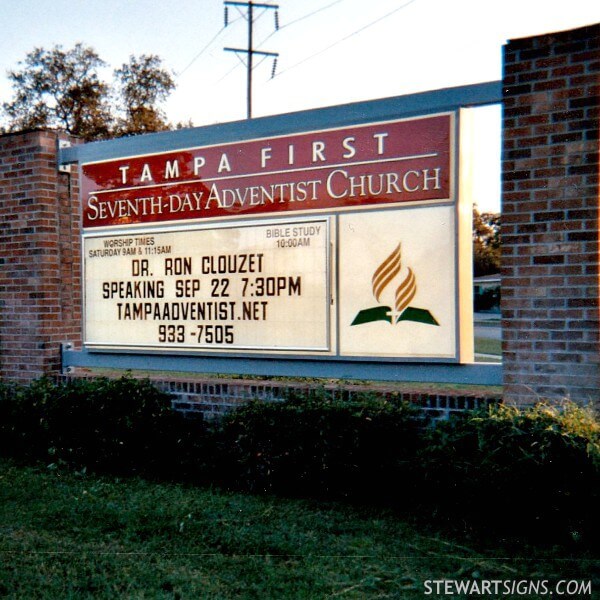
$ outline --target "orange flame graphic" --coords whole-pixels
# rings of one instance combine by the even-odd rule
[[[379,302],[381,293],[395,276],[399,273],[401,266],[401,244],[399,243],[397,247],[383,262],[377,269],[373,275],[372,282],[373,293],[377,301]]]
[[[417,289],[415,277],[413,271],[409,267],[408,274],[396,291],[395,300],[395,308],[396,312],[401,313],[410,304],[416,293]]]
[[[399,243],[395,250],[388,256],[376,270],[372,279],[373,294],[378,302],[383,291],[399,273],[401,269],[401,244]],[[408,268],[408,273],[395,291],[395,300],[394,309],[390,314],[393,323],[409,305],[415,295],[417,290],[416,279],[414,273],[411,268]]]

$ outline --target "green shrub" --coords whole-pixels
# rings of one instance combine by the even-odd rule
[[[291,397],[285,401],[265,403],[251,402],[225,418],[220,431],[221,459],[230,482],[254,491],[271,491],[303,496],[359,498],[379,502],[412,494],[410,481],[422,422],[414,408],[404,403],[396,403],[367,397],[346,401],[329,399],[322,394],[311,399]]]
[[[517,534],[528,532],[555,538],[569,536],[575,539],[586,536],[590,539],[600,503],[600,425],[591,411],[566,402],[561,407],[542,404],[526,409],[500,405],[454,418],[429,431],[419,457],[422,467],[422,484],[423,501],[444,516],[473,523],[481,529]]]
[[[9,456],[38,459],[106,472],[217,482],[256,492],[265,491],[305,497],[338,498],[390,505],[425,518],[472,525],[477,532],[525,536],[541,533],[553,540],[593,540],[600,497],[600,424],[591,411],[566,402],[563,406],[540,405],[525,410],[501,405],[462,414],[428,429],[417,409],[405,403],[365,396],[348,400],[332,399],[324,392],[311,397],[293,397],[281,402],[251,402],[226,416],[214,429],[173,412],[169,396],[157,390],[151,383],[126,377],[116,380],[73,380],[59,385],[45,378],[25,388],[0,383],[0,452]]]
[[[35,446],[39,443],[40,416],[37,403],[31,402],[31,398],[26,399],[27,388],[12,384],[0,383],[0,452],[4,455],[15,457],[25,457],[37,455]]]
[[[128,473],[140,473],[166,476],[200,468],[193,464],[193,457],[202,455],[197,446],[201,446],[204,438],[200,423],[186,421],[171,409],[170,397],[145,380],[137,380],[127,376],[119,379],[73,379],[59,385],[48,379],[41,379],[27,387],[15,388],[0,397],[0,450],[15,456],[46,458],[51,462],[64,462],[70,465],[121,474]]]

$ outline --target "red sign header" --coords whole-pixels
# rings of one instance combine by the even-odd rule
[[[130,224],[275,214],[286,212],[345,209],[373,205],[448,200],[452,198],[452,174],[453,114],[442,115],[310,132],[125,158],[82,165],[83,226],[87,228]]]

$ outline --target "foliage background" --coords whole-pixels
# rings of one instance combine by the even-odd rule
[[[113,71],[113,80],[109,82],[102,79],[99,74],[101,68],[107,66],[94,49],[79,43],[66,51],[61,45],[56,45],[50,49],[36,48],[27,55],[18,68],[10,71],[9,76],[13,89],[13,100],[3,103],[2,109],[9,122],[9,132],[48,127],[61,129],[86,141],[166,130],[173,127],[167,121],[161,106],[175,87],[174,74],[164,67],[162,59],[155,55],[130,56],[129,61]]]

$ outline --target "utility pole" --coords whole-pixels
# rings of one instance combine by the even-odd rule
[[[242,53],[247,55],[246,65],[247,69],[247,118],[252,119],[252,72],[254,67],[253,60],[254,55],[278,57],[278,53],[262,51],[254,49],[253,44],[254,9],[257,8],[278,10],[279,6],[274,4],[257,3],[250,0],[245,2],[233,0],[227,0],[224,2],[225,10],[225,25],[228,25],[227,8],[230,6],[243,7],[247,10],[245,15],[248,25],[248,41],[246,49],[224,47],[224,50],[237,53],[238,54]],[[276,11],[275,24],[275,28],[278,29],[278,18]]]

